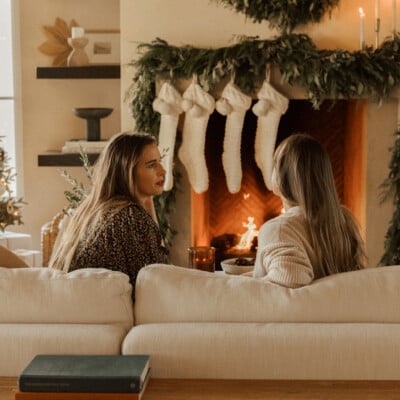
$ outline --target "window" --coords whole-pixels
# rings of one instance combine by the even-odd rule
[[[20,171],[21,163],[17,163],[18,157],[17,150],[18,136],[17,129],[21,126],[16,116],[21,114],[16,112],[19,109],[17,92],[16,77],[16,73],[18,64],[17,59],[16,44],[17,32],[17,26],[15,18],[18,10],[18,1],[14,0],[0,0],[0,98],[0,131],[1,141],[0,146],[3,147],[10,159],[9,166],[16,168],[18,175],[17,174],[18,182],[14,182],[13,193],[18,195],[22,186],[22,179]]]

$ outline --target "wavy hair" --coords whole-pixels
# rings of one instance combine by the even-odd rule
[[[366,264],[366,257],[364,243],[361,237],[358,226],[350,211],[340,204],[337,194],[330,160],[326,151],[318,141],[309,135],[305,134],[294,134],[281,142],[274,154],[274,172],[275,183],[280,193],[289,203],[299,206],[306,220],[317,260],[314,272],[316,278],[322,277],[336,273],[365,268]]]
[[[68,271],[76,249],[89,226],[98,222],[107,211],[117,212],[132,202],[136,202],[135,193],[135,168],[144,149],[147,145],[156,144],[156,139],[150,135],[141,133],[125,132],[114,136],[103,150],[94,166],[91,189],[87,196],[69,219],[64,225],[56,241],[49,263],[49,267]]]

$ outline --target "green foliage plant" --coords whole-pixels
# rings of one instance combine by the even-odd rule
[[[264,21],[268,21],[271,28],[277,28],[282,31],[291,32],[296,26],[320,22],[323,16],[327,13],[330,15],[333,9],[339,5],[340,0],[213,0],[216,2],[222,4],[226,7],[234,10],[235,12],[244,14],[254,22],[259,23]]]
[[[381,202],[392,201],[395,209],[390,222],[389,227],[385,236],[384,249],[384,253],[380,261],[380,264],[386,266],[400,264],[400,129],[399,131],[395,132],[396,138],[393,148],[391,149],[392,154],[389,166],[390,171],[388,176],[381,186]]]

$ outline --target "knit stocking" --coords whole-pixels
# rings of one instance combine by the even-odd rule
[[[281,115],[285,113],[288,107],[289,100],[273,88],[266,79],[257,95],[259,101],[253,106],[252,110],[258,117],[255,142],[255,160],[262,173],[264,181],[268,189],[272,190],[271,181],[273,162],[273,157],[278,127]]]
[[[170,83],[166,82],[161,87],[158,97],[153,101],[153,109],[161,114],[161,118],[159,136],[159,147],[162,158],[162,163],[166,171],[164,186],[164,190],[171,190],[173,186],[173,169],[174,151],[179,114],[183,111],[181,107],[182,97]]]
[[[216,108],[219,113],[227,116],[224,139],[222,159],[223,167],[226,176],[227,186],[230,193],[235,193],[240,190],[242,177],[241,158],[241,135],[246,111],[251,107],[251,97],[244,94],[231,82],[226,85],[222,93],[221,99],[217,101]]]
[[[187,170],[189,181],[196,193],[201,193],[207,191],[209,182],[207,167],[205,157],[205,143],[206,131],[209,118],[215,107],[215,102],[212,96],[206,92],[194,80],[183,94],[182,109],[186,111],[182,137],[182,144],[178,152],[178,156]]]

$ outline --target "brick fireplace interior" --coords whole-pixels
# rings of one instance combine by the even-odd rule
[[[261,173],[254,161],[254,142],[257,124],[257,118],[251,110],[247,112],[243,129],[241,151],[243,176],[241,190],[233,195],[228,191],[221,160],[225,125],[225,117],[215,112],[210,116],[206,137],[206,158],[210,181],[208,191],[202,194],[191,193],[191,244],[196,245],[213,245],[217,247],[217,260],[240,255],[254,255],[255,248],[237,253],[234,249],[230,249],[247,229],[243,225],[251,215],[258,229],[266,220],[281,214],[282,206],[280,199],[266,188]],[[289,135],[298,132],[307,132],[319,140],[326,148],[332,162],[337,190],[341,202],[351,209],[363,230],[362,210],[365,200],[365,190],[363,181],[364,163],[362,150],[364,139],[363,114],[366,102],[354,100],[324,101],[318,110],[314,110],[309,100],[290,100],[288,111],[281,117],[276,145]]]

